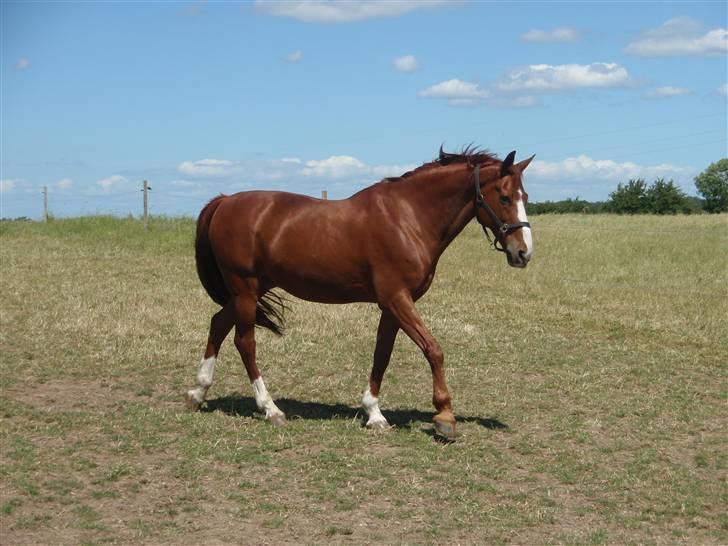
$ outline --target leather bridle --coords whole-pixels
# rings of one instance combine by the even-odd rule
[[[475,218],[481,226],[488,240],[493,248],[498,251],[505,252],[505,237],[512,232],[523,227],[530,227],[530,222],[519,222],[510,224],[502,222],[495,212],[487,203],[481,193],[479,175],[480,165],[475,165],[473,174],[475,187]],[[494,224],[495,228],[484,223],[478,213],[481,208],[485,210]],[[490,229],[493,233],[495,240],[491,239],[487,229]]]

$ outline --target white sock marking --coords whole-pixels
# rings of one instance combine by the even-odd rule
[[[273,415],[283,415],[283,413],[274,403],[267,390],[262,377],[259,377],[251,383],[255,394],[256,404],[260,411],[264,411],[267,419]]]
[[[367,388],[363,396],[362,402],[363,406],[369,417],[366,425],[369,426],[380,423],[388,426],[388,423],[379,409],[378,398],[372,395],[370,388]]]
[[[215,362],[216,364],[216,359],[214,356],[206,359],[204,357],[201,361],[196,378],[197,387],[189,391],[188,392],[188,396],[199,404],[200,404],[205,400],[205,396],[213,381]]]

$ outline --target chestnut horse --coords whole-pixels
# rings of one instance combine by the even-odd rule
[[[286,417],[270,397],[256,363],[255,325],[281,334],[282,301],[271,289],[278,287],[299,298],[322,303],[372,302],[378,304],[381,312],[369,385],[362,398],[369,428],[383,429],[389,426],[379,408],[378,396],[397,333],[401,329],[421,349],[429,363],[433,378],[433,403],[437,412],[433,419],[436,433],[450,440],[455,437],[455,422],[443,367],[443,352],[413,305],[430,287],[440,255],[474,216],[486,232],[491,228],[495,237],[494,247],[505,252],[509,266],[524,268],[532,256],[532,237],[525,210],[527,198],[520,178],[533,157],[514,165],[515,151],[501,161],[493,155],[468,146],[459,155],[440,151],[439,158],[397,178],[385,179],[341,201],[327,201],[285,192],[253,191],[215,197],[204,208],[198,218],[195,248],[198,275],[209,296],[223,308],[212,317],[207,347],[197,374],[197,386],[186,393],[188,407],[198,410],[212,382],[215,362],[224,338],[235,327],[234,341],[251,380],[257,406],[271,423],[283,426]]]

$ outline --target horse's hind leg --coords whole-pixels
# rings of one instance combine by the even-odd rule
[[[256,363],[256,352],[255,329],[256,309],[258,297],[257,290],[257,282],[249,281],[245,289],[234,296],[235,316],[235,344],[241,356],[254,391],[256,404],[260,411],[265,413],[266,420],[278,427],[286,424],[285,415],[275,404],[267,390]]]
[[[212,317],[206,350],[201,361],[196,378],[196,387],[188,391],[185,398],[186,403],[189,409],[196,411],[205,400],[206,393],[212,384],[215,364],[221,346],[225,338],[234,325],[235,317],[233,302],[228,302],[221,310]]]
[[[369,382],[369,388],[365,391],[362,402],[364,408],[368,415],[367,427],[376,430],[385,430],[391,427],[380,411],[378,397],[383,377],[389,363],[394,344],[399,328],[398,320],[386,309],[382,312],[378,328],[376,346],[374,354],[374,361]]]

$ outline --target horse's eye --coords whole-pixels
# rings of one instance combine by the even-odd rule
[[[509,205],[511,204],[511,200],[508,196],[504,196],[504,195],[499,198],[501,204],[505,205]]]

